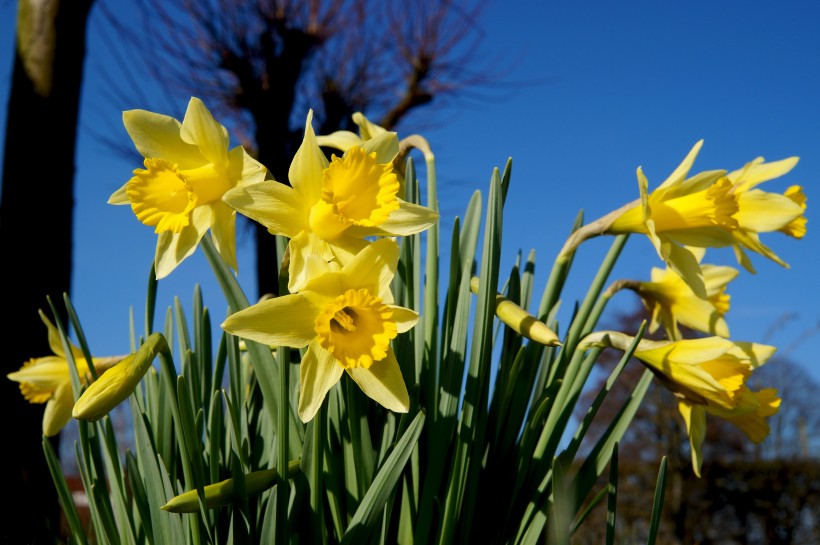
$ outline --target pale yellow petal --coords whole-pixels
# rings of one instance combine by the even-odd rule
[[[310,278],[307,274],[306,262],[310,256],[317,256],[327,261],[331,260],[333,256],[329,246],[325,241],[309,231],[304,230],[300,232],[289,241],[288,249],[290,256],[288,290],[292,293],[298,292],[305,288]]]
[[[707,297],[706,289],[700,266],[695,256],[688,250],[662,237],[663,244],[662,251],[666,254],[665,258],[668,266],[680,276],[698,297],[705,298]]]
[[[194,210],[193,219],[199,218],[201,221],[195,221],[183,229],[180,233],[165,232],[159,233],[154,261],[156,276],[158,280],[167,276],[185,259],[193,254],[199,242],[209,228],[211,215],[210,207],[200,207]],[[208,215],[196,213],[207,209]]]
[[[228,205],[247,217],[253,219],[267,228],[269,232],[292,238],[309,225],[308,221],[310,206],[303,201],[300,194],[291,187],[273,180],[267,180],[254,184],[235,188],[225,193],[222,200]]]
[[[238,269],[236,254],[236,243],[235,234],[236,212],[223,202],[216,202],[209,206],[212,210],[212,218],[211,231],[215,247],[225,263],[235,271]]]
[[[296,153],[290,166],[288,175],[291,186],[299,192],[303,200],[311,205],[320,199],[324,174],[324,170],[328,167],[327,159],[319,147],[312,125],[312,110],[310,110],[307,117],[303,141]]]
[[[56,435],[68,422],[71,418],[71,414],[74,403],[73,392],[71,383],[67,381],[60,385],[55,391],[51,399],[47,402],[43,416],[42,427],[43,434],[49,437]]]
[[[340,379],[344,371],[343,367],[333,358],[332,354],[315,343],[311,343],[302,359],[300,367],[300,389],[298,405],[298,411],[301,421],[306,422],[312,420],[325,398],[328,392]]]
[[[130,204],[130,199],[126,191],[127,186],[128,187],[130,180],[128,181],[110,196],[107,202],[108,204],[117,205],[123,205]]]
[[[753,231],[758,233],[775,231],[784,227],[803,214],[803,207],[784,195],[755,189],[738,195],[739,212],[735,216],[741,228]]]
[[[399,365],[391,347],[384,359],[373,363],[369,368],[360,367],[347,369],[348,373],[359,386],[366,395],[386,408],[395,412],[404,413],[409,410],[409,395]]]
[[[197,147],[183,141],[180,135],[181,127],[179,121],[169,116],[142,110],[130,110],[123,112],[123,123],[135,146],[142,156],[148,158],[162,158],[178,165],[180,169],[194,168],[207,162]]]
[[[413,310],[395,305],[388,305],[393,312],[392,319],[396,324],[397,326],[398,333],[403,333],[414,327],[417,323],[419,319],[419,314]]]
[[[358,135],[350,131],[341,130],[333,132],[329,135],[321,135],[316,137],[318,145],[324,147],[330,147],[345,152],[352,147],[363,144],[363,139]]]
[[[53,356],[45,356],[47,357],[36,358],[32,364],[25,366],[14,372],[8,374],[7,378],[13,381],[21,383],[29,383],[38,390],[43,391],[53,391],[57,389],[59,385],[70,380],[67,362],[63,357]]]
[[[740,341],[736,341],[728,353],[742,360],[753,368],[759,367],[766,363],[774,354],[778,348],[773,346],[756,343]]]
[[[368,140],[386,132],[386,129],[373,123],[365,116],[360,112],[356,112],[352,115],[352,119],[357,126],[359,126],[362,139]]]
[[[249,155],[243,147],[237,146],[230,150],[228,154],[229,164],[230,165],[229,172],[231,179],[237,180],[237,188],[262,182],[266,179],[268,172],[267,168],[255,159]]]
[[[351,261],[358,253],[368,246],[371,242],[365,239],[349,236],[345,233],[328,245],[336,260],[342,265],[344,265]]]
[[[738,244],[735,248],[735,252],[741,265],[750,272],[755,272],[748,257],[739,246],[741,246],[760,254],[768,258],[784,267],[789,268],[789,265],[778,256],[767,246],[761,242],[757,233],[741,229],[733,231],[732,235]]]
[[[731,172],[728,176],[736,185],[736,192],[748,191],[763,182],[778,178],[784,175],[793,169],[799,161],[799,157],[791,157],[781,160],[768,163],[765,163],[763,157],[758,157],[753,161],[746,165],[741,169]]]
[[[658,188],[665,188],[682,182],[686,177],[691,169],[696,158],[703,144],[703,139],[697,141],[693,147],[684,159],[678,166]]]
[[[399,144],[396,132],[384,132],[362,143],[360,147],[369,154],[374,152],[378,155],[376,157],[376,162],[382,164],[391,163],[399,151]]]
[[[279,345],[300,348],[307,346],[315,336],[314,323],[319,311],[308,299],[298,294],[293,294],[264,300],[230,316],[220,325],[224,330],[234,335],[271,346]]]
[[[228,165],[228,160],[227,152],[229,143],[229,138],[226,128],[214,120],[210,112],[199,98],[192,97],[189,102],[180,131],[180,136],[184,142],[197,146],[207,161],[216,165]]]
[[[684,419],[689,437],[692,463],[694,472],[699,478],[703,460],[702,453],[702,445],[705,438],[706,428],[706,416],[705,411],[701,406],[697,406],[681,401],[679,404],[679,409]]]
[[[729,331],[727,322],[715,309],[714,305],[707,300],[701,299],[694,297],[687,297],[685,298],[680,298],[674,307],[673,313],[677,318],[680,323],[690,328],[705,332],[725,338],[729,337]]]
[[[400,208],[392,212],[386,222],[376,227],[351,226],[348,230],[349,235],[361,238],[371,236],[407,236],[424,231],[439,221],[439,213],[429,208],[399,200]]]
[[[391,239],[382,238],[369,245],[356,255],[350,262],[343,266],[342,271],[347,279],[348,288],[366,288],[375,295],[381,292],[381,287],[390,284],[396,271],[399,255],[399,248],[397,243]]]

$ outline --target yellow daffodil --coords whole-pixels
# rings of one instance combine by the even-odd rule
[[[335,259],[344,264],[368,244],[368,236],[404,236],[417,233],[433,225],[438,219],[438,214],[431,209],[402,201],[397,195],[399,185],[391,162],[398,152],[398,142],[394,132],[385,132],[356,146],[350,147],[342,157],[333,156],[329,163],[319,147],[312,126],[312,112],[308,113],[303,142],[292,161],[289,172],[290,186],[270,180],[261,183],[234,189],[225,194],[224,201],[239,212],[264,225],[270,233],[289,237],[289,291],[294,293],[302,289],[307,281],[306,264],[309,256],[316,255],[327,261]]]
[[[156,277],[160,279],[171,273],[182,261],[193,253],[202,237],[210,229],[215,245],[225,262],[236,271],[235,226],[235,211],[222,201],[223,194],[232,188],[245,186],[264,181],[267,169],[249,156],[240,145],[229,150],[229,137],[226,128],[216,121],[199,98],[191,98],[182,123],[172,117],[142,110],[131,110],[123,113],[123,122],[138,151],[144,158],[144,169],[135,169],[133,177],[109,198],[109,204],[123,205],[128,204],[141,222],[154,228],[158,236],[155,258]]]
[[[21,394],[31,403],[46,403],[42,426],[43,434],[47,436],[54,436],[64,427],[71,417],[74,400],[69,367],[58,330],[41,311],[40,316],[48,331],[48,343],[54,355],[29,359],[18,371],[7,374],[8,378],[19,383]],[[88,365],[80,348],[69,342],[70,347],[81,383],[86,386],[92,379]],[[122,360],[124,356],[91,358],[95,369],[99,374]]]
[[[779,405],[774,390],[766,389],[756,393],[749,390],[745,383],[754,370],[763,364],[776,352],[773,346],[744,342],[735,342],[715,336],[705,338],[671,341],[641,340],[634,354],[679,400],[679,408],[689,431],[693,465],[696,474],[700,475],[702,442],[705,436],[705,416],[707,412],[726,419],[739,427],[754,441],[759,442],[769,433],[764,418],[777,412]],[[582,340],[581,347],[600,346],[626,350],[635,339],[620,332],[594,332]]]
[[[390,345],[391,339],[413,327],[418,321],[417,312],[394,305],[390,285],[396,270],[399,252],[397,242],[385,237],[369,245],[342,266],[312,255],[307,259],[308,279],[303,289],[298,293],[265,300],[228,317],[221,326],[225,331],[263,344],[307,348],[300,365],[300,391],[298,409],[301,420],[307,422],[313,418],[328,392],[346,371],[367,396],[394,412],[408,412],[409,396],[395,355]]]
[[[729,409],[720,406],[695,404],[685,400],[679,400],[679,410],[685,422],[690,442],[690,448],[693,467],[696,475],[700,477],[700,471],[702,464],[702,444],[704,440],[706,431],[706,417],[707,413],[721,418],[738,427],[752,442],[759,444],[769,435],[770,429],[766,418],[772,416],[778,412],[781,401],[775,389],[765,388],[758,392],[754,392],[743,386],[738,391],[736,407]]]
[[[802,238],[806,232],[806,198],[800,186],[791,186],[782,194],[768,192],[755,188],[759,184],[782,176],[792,170],[798,161],[797,156],[765,164],[763,157],[758,157],[740,169],[728,174],[727,177],[733,185],[732,192],[738,201],[739,209],[735,216],[738,222],[738,228],[732,232],[738,262],[751,272],[754,270],[744,248],[760,254],[783,266],[789,266],[769,248],[760,241],[759,233],[779,231],[798,239]]]
[[[678,340],[682,338],[678,324],[700,331],[722,337],[729,337],[729,328],[723,316],[729,311],[730,296],[725,293],[726,287],[740,273],[731,266],[701,265],[706,292],[706,298],[699,298],[681,277],[671,269],[652,268],[650,282],[624,282],[625,287],[633,290],[639,294],[646,308],[651,314],[650,333],[654,333],[661,324],[671,340]],[[704,253],[703,249],[696,248],[691,250],[699,262]]]
[[[131,354],[115,365],[107,370],[85,390],[73,407],[72,415],[75,419],[88,420],[98,420],[107,414],[120,403],[131,395],[150,367],[156,356],[161,352],[170,352],[163,334],[154,333],[149,336],[136,353]]]
[[[738,203],[732,192],[732,183],[726,178],[723,170],[708,171],[686,178],[702,145],[702,139],[692,149],[683,161],[667,179],[654,191],[648,193],[648,182],[641,169],[637,170],[640,194],[640,199],[620,210],[605,231],[610,234],[641,233],[649,237],[658,254],[670,268],[681,276],[699,297],[706,298],[706,291],[702,274],[696,258],[685,246],[700,247],[726,247],[733,243],[731,232],[739,227],[737,221]]]

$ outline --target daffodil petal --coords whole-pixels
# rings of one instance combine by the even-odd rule
[[[679,410],[684,419],[689,437],[692,463],[695,475],[699,477],[702,465],[702,445],[705,438],[706,426],[706,416],[705,411],[702,407],[693,405],[682,401],[679,404]]]
[[[269,232],[292,238],[308,226],[309,206],[306,206],[299,193],[289,186],[273,180],[267,180],[254,184],[229,190],[222,198],[225,203],[247,217],[258,222],[267,228]]]
[[[312,125],[313,112],[310,110],[307,117],[303,141],[290,165],[288,177],[293,188],[297,190],[305,202],[312,204],[320,199],[324,174],[324,170],[328,167],[327,159],[319,147]]]
[[[361,138],[365,140],[371,139],[387,131],[382,127],[373,123],[365,116],[360,112],[355,112],[352,116],[353,121],[360,129]]]
[[[303,230],[291,239],[288,246],[290,256],[288,288],[291,293],[295,293],[300,291],[305,288],[310,279],[307,274],[306,263],[310,256],[317,256],[327,261],[334,257],[328,245],[325,241],[309,231]]]
[[[376,158],[376,162],[382,164],[391,163],[399,151],[399,144],[396,132],[385,132],[363,142],[360,147],[368,154],[375,152],[377,154]]]
[[[346,276],[354,280],[356,285],[347,286],[351,288],[357,288],[366,287],[371,293],[378,294],[381,286],[388,285],[395,274],[399,256],[398,244],[390,239],[379,239],[366,247],[360,252],[348,263],[342,269]]]
[[[194,210],[193,218],[203,218],[204,214],[197,213],[208,209],[207,221],[194,222],[183,229],[180,233],[165,232],[159,233],[155,255],[155,273],[158,280],[164,278],[174,270],[183,260],[192,255],[202,237],[207,231],[210,221],[210,208],[202,207]]]
[[[392,319],[396,324],[398,333],[403,333],[409,330],[415,326],[419,319],[419,314],[413,310],[395,305],[388,305],[393,312]]]
[[[778,256],[767,246],[760,241],[758,234],[752,231],[748,231],[741,229],[732,232],[734,238],[739,243],[734,250],[739,257],[739,262],[750,272],[755,272],[748,257],[739,246],[743,246],[770,259],[775,262],[784,267],[789,268],[789,265]]]
[[[409,410],[409,395],[399,365],[391,347],[384,359],[373,363],[369,368],[358,367],[346,370],[366,395],[384,407],[395,412],[404,413]]]
[[[44,356],[46,357],[36,358],[33,363],[22,368],[17,371],[7,374],[7,378],[16,382],[30,384],[39,390],[46,391],[54,391],[61,383],[66,382],[69,378],[69,371],[67,366],[67,362],[63,357],[55,356]]]
[[[197,147],[183,141],[180,135],[181,125],[177,120],[169,116],[143,110],[131,110],[123,112],[123,123],[136,148],[144,158],[160,157],[177,164],[180,169],[195,168],[205,162]]]
[[[340,130],[327,135],[316,136],[318,145],[324,147],[330,147],[345,152],[352,147],[362,144],[363,140],[360,136],[355,133],[350,131]]]
[[[736,182],[736,192],[747,191],[763,182],[778,178],[784,175],[793,169],[799,161],[799,157],[790,157],[782,160],[765,163],[763,157],[759,157],[742,168],[732,172],[727,176],[734,182]]]
[[[130,182],[126,182],[116,191],[110,196],[107,202],[108,204],[117,205],[121,205],[130,204],[130,199],[127,194],[126,189]]]
[[[221,325],[224,330],[234,335],[268,345],[279,345],[300,348],[307,346],[315,336],[314,323],[319,311],[308,299],[298,294],[291,294],[262,301],[229,316]]]
[[[344,371],[343,367],[333,358],[332,354],[315,343],[311,343],[302,359],[300,367],[300,389],[298,407],[298,411],[301,421],[307,422],[313,419],[324,400],[328,392],[340,379]]]
[[[803,214],[803,207],[784,195],[755,189],[740,194],[738,198],[739,202],[739,210],[736,216],[739,226],[743,229],[751,230],[758,233],[775,231],[784,227]]]
[[[44,435],[50,437],[55,435],[67,424],[70,419],[74,402],[72,386],[69,380],[59,386],[55,391],[51,399],[47,402],[43,416],[42,429]]]
[[[707,298],[706,290],[700,266],[695,256],[688,250],[671,242],[665,242],[664,247],[665,253],[667,254],[666,261],[669,267],[681,276],[681,277],[698,297]]]
[[[344,234],[334,241],[329,247],[333,255],[340,264],[344,265],[351,261],[355,256],[370,244],[368,240]]]
[[[439,213],[429,208],[399,200],[400,208],[392,212],[385,223],[375,227],[352,226],[347,230],[351,235],[360,238],[371,236],[407,236],[424,231],[436,223],[439,219]]]
[[[757,368],[763,365],[773,356],[777,349],[774,346],[748,342],[736,341],[733,347],[728,353],[746,361],[752,368]]]
[[[659,188],[666,188],[681,182],[684,180],[691,169],[704,141],[702,140],[697,141],[691,150],[679,165],[659,187]]]
[[[180,136],[183,141],[198,147],[202,155],[207,161],[216,165],[227,165],[227,152],[229,141],[227,130],[215,120],[210,112],[199,98],[191,97],[180,130]]]
[[[268,173],[267,168],[255,159],[250,156],[242,146],[237,146],[228,152],[228,157],[230,168],[230,177],[237,180],[237,187],[242,187],[255,184],[264,181]]]
[[[222,202],[216,202],[209,206],[212,210],[212,218],[211,231],[215,247],[225,263],[235,271],[237,271],[236,246],[235,235],[235,219],[236,211],[231,208]]]

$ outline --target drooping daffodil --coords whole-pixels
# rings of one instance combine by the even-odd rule
[[[289,292],[299,292],[308,280],[306,265],[309,256],[316,255],[327,261],[335,260],[343,265],[370,243],[367,238],[382,236],[407,236],[423,231],[438,221],[438,213],[428,208],[405,202],[397,196],[399,184],[391,162],[398,152],[398,142],[395,132],[385,132],[359,145],[350,147],[340,158],[334,155],[329,162],[318,145],[312,125],[312,111],[308,113],[303,141],[292,162],[288,174],[290,186],[272,180],[236,188],[225,194],[224,201],[239,212],[264,225],[270,233],[289,237]]]
[[[135,169],[131,178],[109,198],[109,204],[130,205],[139,221],[154,228],[158,238],[154,262],[157,280],[167,276],[186,258],[192,254],[205,234],[210,229],[215,246],[226,263],[236,271],[235,211],[222,201],[222,196],[230,189],[254,184],[265,180],[267,169],[253,158],[239,145],[229,150],[229,136],[225,127],[216,121],[200,99],[191,97],[182,123],[169,116],[142,110],[130,110],[123,113],[123,122],[138,151],[144,158],[144,169]]]
[[[19,370],[6,375],[9,379],[19,383],[19,388],[25,399],[31,403],[46,403],[42,424],[43,435],[55,436],[70,420],[74,403],[74,395],[72,387],[69,365],[58,330],[41,310],[40,316],[48,331],[48,341],[53,355],[29,359]],[[81,349],[69,341],[69,347],[74,360],[81,385],[88,385],[92,379],[90,369]],[[91,359],[97,373],[101,373],[122,360],[126,356],[111,356]]]
[[[760,254],[787,268],[789,266],[769,248],[760,241],[759,233],[779,231],[800,240],[805,234],[807,221],[804,214],[806,209],[806,197],[799,185],[790,186],[783,194],[767,192],[757,188],[759,184],[783,176],[793,169],[799,159],[792,157],[778,161],[766,163],[762,157],[758,157],[740,169],[729,173],[727,177],[733,185],[732,192],[738,202],[739,210],[735,216],[738,222],[738,228],[732,232],[735,243],[734,248],[739,263],[751,272],[755,271],[743,248]]]
[[[738,211],[737,201],[731,190],[733,185],[725,176],[726,170],[706,171],[687,177],[702,144],[703,140],[698,141],[683,161],[659,187],[650,193],[648,189],[648,181],[641,168],[637,170],[640,198],[617,212],[604,231],[610,234],[640,233],[648,236],[659,255],[669,267],[681,276],[699,297],[706,298],[706,292],[703,275],[695,255],[686,247],[726,247],[733,243],[731,231],[737,229],[738,223],[734,216]]]
[[[730,296],[725,293],[728,284],[739,275],[738,270],[732,267],[702,264],[701,268],[706,291],[706,298],[698,297],[691,288],[679,275],[669,268],[663,269],[652,267],[650,282],[633,281],[623,282],[623,286],[636,292],[651,315],[649,332],[654,333],[662,325],[670,340],[682,339],[679,324],[696,330],[726,338],[730,335],[728,325],[724,317],[730,307]],[[700,262],[705,251],[700,248],[692,248],[692,252]]]
[[[412,328],[418,322],[418,313],[393,304],[390,284],[397,267],[399,252],[397,242],[385,237],[369,245],[342,266],[315,256],[309,257],[306,264],[309,273],[307,282],[301,292],[264,300],[230,316],[223,322],[222,328],[229,333],[264,344],[307,348],[300,365],[300,388],[298,412],[303,422],[311,421],[328,393],[345,372],[357,383],[364,393],[386,408],[396,412],[408,412],[409,398],[399,365],[390,343],[397,335]]]
[[[769,389],[753,392],[745,385],[753,371],[770,359],[776,349],[771,346],[746,342],[735,342],[716,336],[703,338],[668,341],[654,341],[641,339],[633,355],[639,360],[678,398],[679,408],[688,429],[694,473],[699,476],[702,463],[701,447],[705,436],[705,413],[723,418],[740,428],[752,441],[759,443],[769,434],[769,427],[765,419],[777,412],[780,402],[775,390]],[[590,334],[581,341],[582,349],[594,346],[611,347],[626,351],[634,341],[633,337],[619,332],[603,331]]]

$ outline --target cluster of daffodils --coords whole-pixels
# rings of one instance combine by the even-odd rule
[[[643,362],[679,400],[679,409],[687,428],[694,472],[700,474],[707,413],[725,419],[740,428],[750,440],[759,444],[770,433],[766,418],[778,412],[780,402],[775,390],[768,388],[755,392],[745,386],[754,369],[764,364],[775,352],[775,347],[746,342],[732,342],[725,316],[729,309],[727,286],[740,272],[733,267],[701,264],[706,248],[732,247],[740,264],[750,272],[755,272],[745,250],[761,254],[784,266],[788,265],[760,241],[760,234],[776,231],[801,239],[806,233],[806,198],[800,186],[791,186],[782,195],[755,188],[760,184],[787,174],[798,163],[796,157],[770,163],[758,158],[736,171],[706,171],[687,177],[703,141],[697,143],[681,164],[654,192],[648,193],[648,182],[639,167],[638,172],[640,199],[590,224],[568,241],[565,252],[577,246],[583,239],[601,234],[641,233],[647,235],[667,269],[652,268],[650,282],[627,280],[616,281],[609,289],[610,296],[621,288],[636,292],[651,315],[650,332],[663,328],[667,341],[640,340],[633,357]],[[626,351],[635,339],[621,333],[608,331],[592,333],[584,341],[584,345],[611,347]],[[679,325],[712,336],[698,339],[684,339]]]
[[[438,222],[437,211],[401,200],[403,150],[396,134],[370,123],[361,113],[354,116],[360,134],[344,131],[317,138],[308,112],[303,140],[289,168],[287,183],[271,179],[266,168],[240,147],[229,149],[229,135],[198,98],[191,98],[183,121],[143,110],[125,111],[122,121],[145,163],[109,200],[110,204],[129,205],[138,219],[158,234],[154,265],[157,280],[167,276],[196,249],[208,231],[219,256],[236,272],[235,225],[237,212],[265,226],[270,234],[286,237],[287,294],[264,300],[229,316],[221,326],[229,334],[267,345],[302,349],[298,413],[304,423],[314,418],[329,392],[346,372],[365,394],[392,412],[408,412],[409,394],[391,341],[417,324],[419,314],[396,304],[390,287],[400,258],[396,237],[418,234]],[[780,194],[763,191],[756,186],[790,172],[797,162],[796,157],[766,164],[761,157],[732,172],[717,170],[688,175],[703,142],[698,142],[680,165],[650,194],[646,177],[638,168],[640,198],[577,230],[566,243],[557,263],[566,262],[582,241],[597,235],[638,233],[646,235],[668,268],[652,270],[650,282],[627,280],[615,282],[605,297],[625,288],[637,293],[651,314],[650,333],[664,328],[665,341],[639,340],[634,355],[675,395],[689,434],[694,471],[700,474],[707,413],[737,425],[752,441],[760,442],[770,433],[766,419],[778,411],[780,400],[773,389],[751,390],[747,385],[750,375],[773,355],[774,347],[729,340],[727,285],[740,273],[732,267],[702,264],[706,248],[732,247],[741,266],[754,273],[747,251],[758,253],[787,266],[759,237],[774,230],[799,239],[806,233],[806,198],[798,185]],[[156,356],[169,350],[162,336],[150,336],[135,355],[86,360],[81,351],[69,343],[69,359],[55,327],[43,316],[54,355],[34,359],[10,375],[30,402],[48,403],[43,423],[44,434],[55,435],[70,418],[98,419],[131,393]],[[499,293],[495,300],[497,317],[519,334],[547,346],[584,349],[595,346],[629,350],[635,338],[616,331],[592,332],[573,348],[563,347],[553,330]],[[68,359],[72,360],[84,392],[75,405]],[[680,326],[709,336],[685,339]],[[328,159],[320,146],[335,148],[343,154]],[[272,477],[259,474],[259,483],[267,483]],[[473,277],[472,290],[478,292],[479,279]]]

